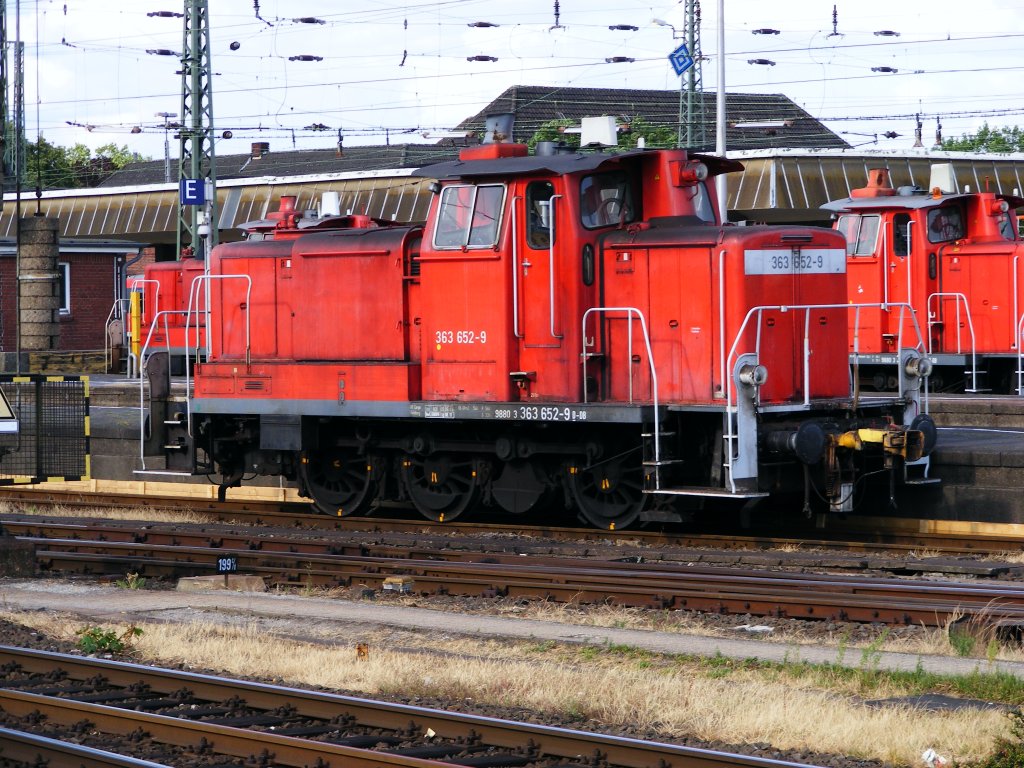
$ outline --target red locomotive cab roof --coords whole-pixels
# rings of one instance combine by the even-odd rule
[[[474,154],[452,161],[422,167],[413,172],[415,176],[440,180],[448,180],[482,178],[506,178],[542,174],[561,176],[573,173],[618,168],[636,162],[643,157],[651,157],[657,153],[672,153],[707,165],[709,177],[725,173],[743,170],[743,165],[737,161],[696,153],[688,153],[683,150],[661,150],[641,149],[622,152],[562,153],[543,155],[522,154],[520,149],[511,149],[507,155],[498,150],[488,151],[499,153],[491,158],[486,151],[482,157]],[[482,145],[482,147],[499,146],[517,148],[523,145]]]

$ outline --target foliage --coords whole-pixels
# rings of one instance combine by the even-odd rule
[[[124,589],[139,590],[145,588],[146,579],[135,572],[128,572],[124,579],[119,579],[115,581],[115,585],[120,588]]]
[[[130,151],[126,145],[118,146],[112,143],[98,147],[94,153],[88,146],[79,143],[71,147],[63,147],[52,144],[41,135],[34,141],[25,141],[25,172],[22,182],[23,186],[30,187],[38,184],[42,189],[61,189],[91,187],[96,186],[114,172],[130,163],[147,159],[137,153]]]
[[[643,138],[647,148],[670,148],[676,146],[678,135],[677,128],[669,125],[656,125],[642,117],[636,116],[628,120],[619,122],[618,147],[622,149],[631,149],[636,147],[639,139]],[[580,133],[565,133],[565,129],[577,126],[577,120],[562,118],[544,122],[527,142],[532,151],[538,142],[547,141],[557,141],[573,148],[578,148],[580,144]]]
[[[986,122],[975,134],[963,134],[960,138],[945,139],[941,145],[942,150],[994,153],[1024,152],[1024,130],[1016,126],[1012,127],[990,128]]]
[[[983,760],[970,764],[971,768],[1018,768],[1024,764],[1024,710],[1016,709],[1007,713],[1011,721],[1010,729],[1011,737],[997,739],[993,752]]]
[[[79,637],[77,645],[80,650],[87,654],[104,651],[112,653],[120,653],[126,650],[135,637],[141,636],[144,631],[133,625],[127,628],[121,635],[116,634],[113,630],[105,629],[95,626],[88,626],[75,632]]]

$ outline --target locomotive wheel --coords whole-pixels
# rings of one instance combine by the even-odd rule
[[[407,492],[416,509],[427,519],[442,522],[454,520],[480,499],[481,491],[475,463],[471,458],[458,457],[448,454],[437,454],[426,457],[407,455],[402,459],[402,477]]]
[[[372,468],[372,459],[339,449],[307,453],[300,463],[300,477],[317,510],[325,514],[340,516],[356,515],[366,511],[377,496],[377,485]]]
[[[642,470],[640,466],[631,464],[624,458],[620,457],[586,466],[579,466],[569,473],[570,486],[581,518],[593,526],[607,530],[625,528],[636,521],[649,498],[642,493],[643,487]]]

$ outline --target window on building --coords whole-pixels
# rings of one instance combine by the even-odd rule
[[[59,310],[60,314],[70,314],[71,310],[70,303],[70,265],[66,262],[58,262],[57,267],[58,278]]]

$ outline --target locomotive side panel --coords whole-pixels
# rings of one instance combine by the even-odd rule
[[[608,306],[636,308],[647,322],[652,354],[657,377],[659,402],[709,402],[712,398],[712,341],[715,325],[712,315],[710,249],[654,246],[648,249],[623,245],[606,248],[603,259],[605,295]],[[637,316],[615,311],[603,320],[605,332],[606,399],[647,402],[652,399],[650,366],[642,326]]]
[[[1007,354],[1014,351],[1015,326],[1014,309],[1020,302],[1019,294],[1015,302],[1015,289],[1019,292],[1019,278],[1014,272],[1015,246],[1008,243],[942,248],[940,261],[943,290],[940,306],[939,344],[935,351],[951,353],[970,349],[973,341],[977,352]]]
[[[290,306],[290,297],[285,297],[282,304],[278,304],[278,290],[277,259],[274,254],[252,254],[251,250],[244,252],[236,251],[236,255],[223,255],[216,266],[224,277],[212,281],[211,292],[214,296],[211,300],[218,310],[210,314],[213,334],[210,360],[245,360],[247,353],[253,358],[291,357],[291,350],[278,347],[278,315]]]
[[[404,272],[402,238],[406,231],[358,230],[353,233],[312,236],[296,240],[288,269],[291,273],[289,287],[295,359],[315,361],[336,360],[405,360],[407,356],[405,322]]]
[[[430,400],[513,400],[511,372],[515,368],[511,361],[509,294],[505,261],[493,253],[483,256],[430,254],[424,250],[420,264],[420,293],[423,366],[423,398]]]

